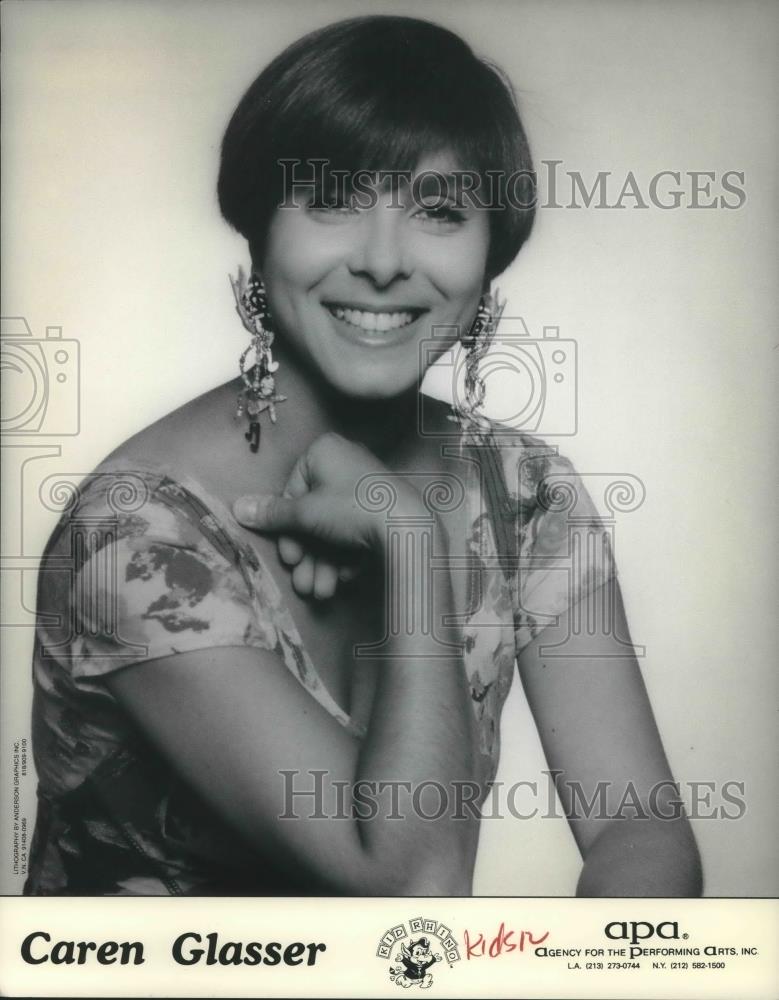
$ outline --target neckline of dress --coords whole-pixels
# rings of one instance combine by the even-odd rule
[[[208,490],[194,477],[180,470],[168,468],[159,462],[138,458],[103,459],[87,478],[105,471],[147,472],[159,478],[165,478],[182,487],[199,499],[213,516],[230,541],[242,555],[253,557],[274,597],[276,603],[275,616],[282,618],[277,624],[300,651],[308,675],[314,678],[313,686],[297,673],[298,680],[312,696],[341,724],[354,735],[362,739],[366,733],[365,727],[356,721],[346,709],[342,708],[329,689],[308,652],[292,612],[264,558],[253,547],[250,551],[239,533],[240,526],[228,506]],[[488,433],[478,432],[461,427],[458,439],[460,455],[471,446],[489,444],[494,448],[497,442],[491,424]],[[466,462],[469,476],[474,472],[471,462]],[[468,520],[472,520],[475,510],[472,506]],[[469,487],[467,501],[472,504]]]

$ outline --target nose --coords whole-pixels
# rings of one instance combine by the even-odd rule
[[[402,230],[402,212],[380,204],[364,214],[359,227],[359,233],[348,262],[349,269],[353,275],[367,277],[375,287],[382,288],[389,286],[397,279],[410,277],[410,272]]]

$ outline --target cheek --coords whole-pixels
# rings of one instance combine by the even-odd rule
[[[328,237],[328,227],[314,225],[303,209],[278,209],[269,227],[265,258],[263,262],[262,272],[268,283],[284,289],[287,295],[308,290],[332,269],[340,254],[337,240]]]
[[[483,285],[486,265],[486,256],[466,254],[452,259],[446,272],[445,280],[453,296],[459,295],[465,300],[481,294]]]
[[[486,223],[484,227],[474,227],[467,232],[450,240],[441,240],[432,254],[428,247],[427,269],[436,284],[452,299],[469,300],[480,295],[483,289],[489,242]]]

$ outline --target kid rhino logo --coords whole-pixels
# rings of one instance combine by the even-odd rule
[[[450,967],[460,959],[459,948],[449,928],[435,920],[419,917],[408,920],[408,930],[405,924],[400,924],[387,930],[379,941],[376,954],[379,958],[388,959],[393,963],[389,967],[390,980],[399,986],[407,989],[417,985],[424,990],[433,984],[432,968],[442,960],[442,954],[434,949],[439,944]]]
[[[390,966],[390,977],[396,984],[405,988],[417,985],[421,988],[429,988],[433,982],[433,976],[427,970],[442,958],[440,954],[431,952],[429,940],[425,935],[415,940],[411,940],[407,945],[402,943],[400,952],[396,957],[396,961],[400,961],[400,966]]]

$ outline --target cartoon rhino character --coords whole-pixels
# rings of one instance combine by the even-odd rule
[[[440,954],[431,954],[429,938],[423,936],[415,940],[410,940],[408,946],[402,944],[400,953],[394,959],[402,964],[398,967],[391,967],[390,972],[395,978],[396,985],[407,988],[417,984],[422,988],[428,988],[432,985],[433,977],[427,970],[437,962],[441,960]]]

